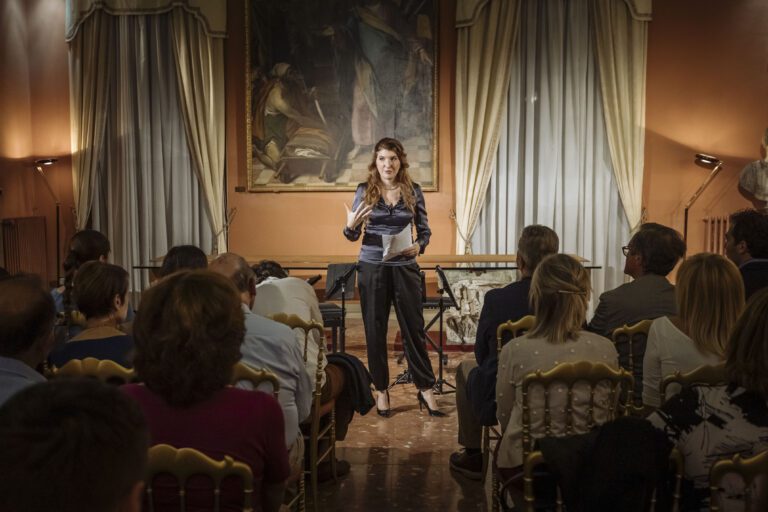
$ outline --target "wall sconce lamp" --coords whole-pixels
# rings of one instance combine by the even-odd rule
[[[56,265],[57,287],[60,283],[61,273],[61,266],[60,259],[61,255],[60,246],[60,215],[61,203],[59,198],[53,189],[47,177],[43,171],[43,166],[51,166],[58,161],[54,158],[46,158],[44,159],[39,159],[34,162],[37,173],[42,177],[47,189],[55,201],[56,243]]]
[[[699,166],[712,169],[710,173],[705,180],[694,193],[685,205],[684,208],[684,226],[683,239],[687,244],[687,238],[689,214],[689,210],[703,192],[720,171],[723,166],[723,162],[719,159],[713,156],[705,154],[695,154],[695,163]]]

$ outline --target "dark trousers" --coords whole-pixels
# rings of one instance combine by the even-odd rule
[[[363,262],[359,262],[358,279],[361,307],[366,339],[369,367],[376,390],[388,389],[389,379],[387,352],[387,327],[390,310],[393,301],[402,336],[405,355],[414,383],[419,390],[430,389],[435,383],[435,378],[426,349],[420,271],[418,264],[414,263],[402,266],[389,266]]]

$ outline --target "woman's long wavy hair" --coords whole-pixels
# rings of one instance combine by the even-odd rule
[[[133,332],[136,350],[134,364],[139,377],[149,389],[160,396],[171,406],[186,407],[202,402],[227,385],[230,381],[234,364],[242,358],[240,349],[245,334],[244,315],[239,294],[232,282],[223,276],[207,270],[181,270],[161,280],[143,294],[140,309],[136,316]]]
[[[701,253],[689,258],[681,264],[677,275],[676,296],[678,315],[682,329],[692,340],[699,352],[720,357],[724,357],[729,336],[744,307],[744,290],[743,281],[738,269],[730,260],[717,254]]]
[[[413,213],[415,212],[416,199],[415,195],[413,182],[408,172],[409,165],[405,151],[402,145],[398,140],[391,138],[384,138],[379,141],[375,145],[371,162],[368,167],[369,172],[367,182],[367,186],[363,200],[366,205],[373,205],[377,203],[382,196],[383,183],[377,169],[376,162],[379,150],[389,150],[395,152],[400,162],[400,168],[394,180],[400,187],[402,198],[407,208]]]

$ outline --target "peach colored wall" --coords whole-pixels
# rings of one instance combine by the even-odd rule
[[[714,154],[725,162],[724,169],[690,210],[689,231],[689,254],[702,252],[704,240],[703,216],[723,214],[752,205],[737,191],[738,175],[746,163],[759,158],[760,139],[768,123],[768,31],[768,3],[764,0],[741,0],[735,3],[716,0],[654,1],[653,20],[650,24],[648,40],[646,108],[645,178],[643,200],[649,219],[683,230],[683,206],[707,176],[708,170],[694,165],[694,153]]]
[[[245,7],[242,0],[230,0],[228,4],[227,85],[227,189],[228,207],[238,209],[229,233],[229,250],[245,255],[291,255],[302,254],[325,255],[343,254],[356,255],[360,245],[350,243],[341,235],[345,218],[343,202],[351,202],[352,192],[255,193],[235,192],[235,187],[246,185],[246,151],[244,99],[245,95],[243,28]],[[438,70],[439,92],[438,106],[439,130],[439,191],[425,193],[431,228],[433,232],[429,250],[433,254],[452,254],[455,249],[455,232],[448,214],[454,203],[453,162],[453,89],[455,42],[453,23],[455,16],[455,0],[440,2],[441,15]]]
[[[0,128],[0,218],[46,215],[47,237],[48,280],[55,278],[55,205],[40,176],[35,175],[32,164],[37,158],[54,157],[59,159],[56,165],[45,170],[53,189],[62,201],[62,250],[73,232],[74,224],[71,212],[73,201],[70,150],[70,134],[67,46],[64,40],[64,2],[60,0],[7,0],[0,3],[0,110],[2,117]]]

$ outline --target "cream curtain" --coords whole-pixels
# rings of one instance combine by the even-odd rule
[[[90,22],[83,27],[78,38],[71,42],[69,52],[71,144],[73,179],[73,185],[76,225],[77,230],[85,228],[90,215],[99,160],[104,143],[104,135],[107,112],[106,106],[108,86],[110,79],[108,61],[109,54],[103,50],[107,47],[108,26],[106,13],[98,12],[91,17]]]
[[[648,21],[635,19],[628,4],[615,0],[596,0],[591,2],[593,18],[595,26],[596,44],[606,128],[615,177],[625,212],[632,230],[636,230],[640,224],[642,216],[642,198],[644,154],[645,108],[645,82]]]
[[[90,125],[100,125],[98,143],[81,140],[82,152],[75,169],[85,167],[90,173],[85,180],[75,174],[75,189],[80,190],[78,218],[79,227],[90,226],[103,232],[112,242],[112,260],[132,272],[131,283],[135,290],[142,281],[146,286],[148,274],[135,270],[134,266],[147,265],[174,245],[193,244],[210,253],[214,233],[207,200],[186,131],[172,32],[172,16],[170,12],[153,15],[132,14],[113,16],[99,9],[81,23],[71,46],[73,140]],[[104,95],[103,100],[89,102],[95,95],[92,90]]]
[[[223,39],[210,37],[201,22],[194,16],[181,9],[174,9],[171,13],[171,33],[176,64],[176,74],[188,144],[191,150],[195,169],[207,203],[211,226],[215,237],[214,252],[226,252],[227,246],[225,227],[225,170],[224,163],[225,143],[224,60]]]
[[[463,254],[470,251],[463,237],[470,237],[482,208],[491,174],[491,164],[498,145],[499,125],[502,113],[505,108],[510,76],[510,66],[515,38],[518,28],[519,0],[490,0],[484,3],[468,0],[471,6],[464,6],[465,1],[460,0],[457,6],[457,13],[471,13],[470,20],[463,14],[457,24],[456,105],[455,131],[456,149],[455,155],[457,247],[457,254]]]
[[[521,0],[520,36],[510,63],[511,75],[509,97],[500,129],[500,141],[484,206],[472,239],[472,246],[479,252],[493,254],[511,254],[517,252],[517,242],[523,228],[530,224],[546,224],[559,234],[561,252],[581,255],[600,269],[592,269],[593,301],[605,290],[612,289],[623,283],[623,257],[620,249],[629,239],[629,226],[620,199],[609,151],[594,44],[595,28],[590,21],[590,6],[585,0]]]

